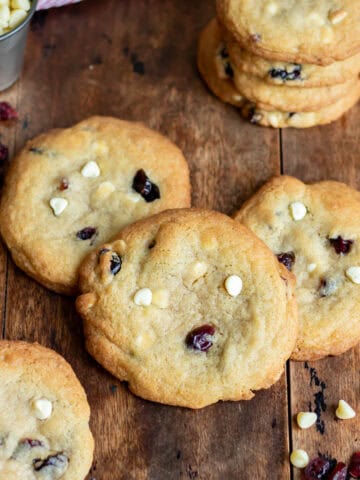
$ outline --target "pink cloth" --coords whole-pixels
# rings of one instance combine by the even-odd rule
[[[59,7],[65,5],[79,2],[80,0],[39,0],[37,7],[38,11],[40,9],[46,9],[54,7]]]

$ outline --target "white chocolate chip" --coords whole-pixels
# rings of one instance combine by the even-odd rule
[[[326,44],[331,43],[332,39],[333,41],[334,33],[332,27],[323,26],[321,30],[321,41]]]
[[[169,303],[169,291],[165,289],[157,289],[153,291],[152,300],[152,304],[153,304],[158,307],[164,309],[168,307]]]
[[[277,128],[278,127],[280,122],[280,118],[279,114],[275,113],[269,113],[267,117],[270,124],[273,128]]]
[[[202,262],[195,262],[190,265],[188,269],[184,275],[184,283],[188,286],[190,286],[195,282],[205,275],[208,269],[208,265],[206,263]]]
[[[95,142],[92,146],[93,151],[99,156],[104,156],[108,154],[109,150],[109,149],[106,143],[102,141],[98,141],[100,142]]]
[[[271,15],[275,15],[277,13],[278,9],[278,4],[275,2],[269,2],[266,8],[267,13],[269,13]]]
[[[344,420],[353,418],[356,416],[356,412],[353,409],[347,402],[343,400],[339,400],[338,406],[335,413],[337,418]]]
[[[12,10],[10,14],[9,23],[8,25],[10,29],[14,28],[24,21],[28,13],[25,10],[21,9],[15,9],[17,10]]]
[[[139,290],[138,290],[134,296],[134,303],[139,306],[147,306],[151,305],[152,301],[152,291],[148,288],[143,288]]]
[[[298,426],[302,429],[306,429],[309,428],[315,424],[317,420],[317,416],[316,413],[312,412],[299,412],[297,415],[297,422]]]
[[[60,214],[64,211],[68,204],[68,202],[66,199],[59,197],[55,197],[49,200],[51,201],[49,202],[54,214],[57,216],[62,215]]]
[[[100,184],[96,190],[92,193],[91,198],[91,206],[96,207],[109,197],[116,189],[114,185],[110,182],[109,181],[105,181]]]
[[[126,197],[130,202],[134,203],[138,203],[141,197],[139,194],[130,192],[130,193],[127,194]]]
[[[297,449],[292,452],[290,456],[290,461],[293,466],[300,469],[304,468],[308,465],[309,461],[309,457],[306,451],[305,451],[301,449]]]
[[[348,13],[348,12],[342,9],[341,9],[334,11],[330,11],[328,17],[331,23],[335,25],[341,22],[347,17]]]
[[[225,288],[227,292],[230,296],[235,297],[239,295],[242,290],[243,284],[242,279],[237,275],[232,275],[228,277],[227,277],[225,281]]]
[[[314,24],[312,25],[321,26],[325,24],[325,19],[320,15],[316,12],[311,12],[308,16],[307,18],[308,22]]]
[[[317,264],[315,263],[311,263],[307,266],[307,270],[310,274],[311,273],[317,268]]]
[[[27,11],[29,10],[31,5],[29,0],[11,0],[11,8],[14,9],[21,9]]]
[[[352,266],[347,269],[345,273],[346,273],[346,275],[352,282],[356,284],[360,284],[360,267],[358,266]]]
[[[34,400],[32,405],[36,418],[40,420],[45,420],[49,418],[51,416],[52,412],[52,404],[49,400],[45,398],[41,398],[41,399]]]
[[[0,26],[3,27],[7,27],[10,17],[10,10],[8,6],[6,5],[0,5]]]
[[[87,163],[86,163],[83,168],[82,167],[81,173],[84,177],[91,178],[95,178],[99,176],[100,176],[100,169],[98,165],[95,161],[91,161]]]
[[[302,202],[294,202],[289,205],[292,218],[296,221],[302,220],[306,215],[307,214],[307,210],[305,206]]]
[[[238,94],[234,94],[232,97],[233,101],[239,103],[241,103],[243,101],[244,97]]]

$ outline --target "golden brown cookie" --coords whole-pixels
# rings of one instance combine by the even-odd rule
[[[273,178],[258,191],[251,199],[246,202],[234,218],[248,227],[266,243],[282,263],[295,274],[297,279],[296,296],[298,302],[300,330],[298,342],[292,358],[296,360],[311,360],[330,355],[338,355],[356,345],[360,338],[360,193],[343,183],[328,181],[307,185],[292,177],[284,176]]]
[[[360,3],[356,0],[320,0],[315,2],[306,0],[217,0],[217,11],[222,23],[245,49],[263,57],[285,62],[327,65],[335,61],[341,61],[360,52]]]
[[[50,131],[30,141],[11,163],[6,179],[0,207],[0,230],[16,264],[31,276],[47,287],[60,293],[72,294],[77,292],[77,272],[81,261],[92,248],[110,239],[121,228],[139,219],[169,208],[185,207],[190,205],[190,185],[188,165],[179,149],[164,136],[139,124],[108,117],[93,117],[70,128]]]
[[[237,41],[227,31],[223,30],[224,38],[226,46],[232,66],[241,72],[258,77],[268,83],[275,85],[285,85],[288,87],[317,87],[332,86],[336,84],[344,83],[359,74],[360,70],[360,53],[345,60],[333,63],[327,66],[311,65],[313,64],[290,63],[268,59],[254,54],[241,47]]]
[[[120,379],[128,382],[130,388],[134,393],[147,399],[167,404],[198,408],[223,400],[250,399],[256,390],[269,387],[280,377],[286,360],[291,353],[295,344],[297,329],[296,305],[293,298],[293,278],[260,240],[247,229],[223,214],[205,210],[187,209],[167,211],[138,222],[124,229],[113,242],[98,247],[86,258],[80,270],[80,285],[82,293],[76,303],[83,320],[88,350],[103,366]]]
[[[84,391],[69,364],[59,355],[53,351],[36,344],[14,341],[0,341],[0,404],[1,408],[0,423],[0,480],[83,480],[90,468],[92,462],[94,443],[89,427],[90,410]]]

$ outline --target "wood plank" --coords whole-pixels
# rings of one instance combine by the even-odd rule
[[[310,401],[313,409],[316,395],[321,412],[321,419],[324,423],[325,432],[322,434],[316,429],[301,431],[293,420],[292,441],[294,448],[304,448],[312,458],[317,456],[318,452],[330,454],[340,461],[347,461],[355,450],[359,450],[360,440],[358,434],[360,427],[360,416],[346,422],[335,421],[335,411],[339,398],[344,399],[360,412],[358,367],[360,358],[360,349],[359,347],[341,356],[325,359],[315,362],[309,362],[306,369],[304,363],[291,362],[291,413],[293,417],[300,411],[307,411]],[[360,158],[358,153],[360,106],[357,106],[342,119],[333,125],[301,131],[290,130],[282,132],[283,159],[284,173],[294,175],[307,182],[312,182],[327,179],[343,181],[360,189]],[[322,389],[324,394],[326,412],[322,411],[321,404]],[[295,478],[299,478],[299,472],[295,471]]]
[[[245,124],[235,109],[224,105],[212,96],[198,77],[195,60],[197,39],[200,29],[214,13],[214,2],[183,0],[121,0],[88,0],[81,4],[37,16],[29,40],[24,76],[18,86],[19,93],[18,104],[21,114],[27,121],[17,127],[14,138],[18,149],[28,137],[49,128],[69,125],[94,113],[114,115],[125,119],[140,120],[166,134],[182,148],[191,165],[194,205],[218,209],[230,213],[271,175],[280,171],[279,133]],[[73,301],[48,292],[23,274],[10,263],[7,293],[6,336],[40,342],[54,348],[70,361],[87,391],[92,409],[92,428],[97,440],[95,464],[89,477],[104,480],[133,480],[213,479],[266,478],[269,470],[276,479],[289,479],[286,380],[284,376],[276,386],[259,394],[250,402],[218,404],[198,412],[153,404],[130,395],[126,387],[108,374],[84,352],[80,319],[74,311]]]

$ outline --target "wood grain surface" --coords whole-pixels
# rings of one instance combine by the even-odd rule
[[[199,77],[196,68],[196,46],[200,30],[214,14],[214,0],[87,0],[79,5],[37,14],[32,23],[22,78],[14,87],[0,96],[17,106],[21,120],[9,127],[0,126],[0,141],[9,145],[11,153],[22,147],[25,140],[49,128],[67,126],[93,114],[105,114],[143,122],[167,135],[182,148],[191,167],[194,205],[231,213],[272,175],[282,171],[308,181],[329,178],[344,180],[360,188],[358,147],[360,108],[356,108],[342,120],[331,126],[301,131],[281,131],[261,128],[245,123],[234,108],[224,105],[210,94]],[[0,247],[0,303],[3,338],[37,341],[58,351],[69,361],[86,389],[92,410],[91,426],[96,439],[95,461],[87,480],[164,480],[187,479],[211,480],[266,479],[279,480],[297,477],[299,472],[291,472],[288,457],[291,446],[307,450],[311,457],[325,451],[345,461],[358,446],[359,421],[339,422],[334,421],[334,409],[339,398],[343,398],[359,409],[359,348],[340,357],[313,362],[309,365],[291,363],[286,373],[272,389],[260,392],[250,402],[222,403],[197,411],[164,406],[145,401],[130,394],[126,387],[105,371],[85,352],[80,318],[75,312],[73,299],[51,293],[30,279],[14,266],[5,249]],[[323,434],[315,429],[299,431],[292,417],[300,410],[306,410],[322,399],[320,391],[324,394]]]

